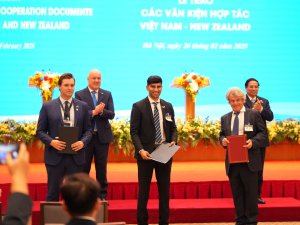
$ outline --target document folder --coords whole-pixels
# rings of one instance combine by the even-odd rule
[[[153,161],[154,160],[166,164],[178,150],[181,147],[177,145],[170,146],[169,148],[170,143],[163,143],[160,145],[150,154]]]
[[[76,154],[77,152],[73,150],[72,151],[71,144],[72,144],[78,141],[79,129],[78,127],[60,127],[59,130],[58,134],[59,136],[59,140],[62,141],[66,142],[66,147],[64,150],[60,151],[59,152],[59,153],[66,154]]]
[[[242,147],[246,145],[246,135],[234,135],[232,136],[227,136],[227,138],[229,142],[227,147],[228,155],[228,160],[230,164],[234,163],[238,163],[249,162],[248,155],[248,151],[247,147]]]

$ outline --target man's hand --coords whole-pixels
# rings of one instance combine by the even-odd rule
[[[141,154],[142,159],[147,160],[151,160],[151,156],[149,152],[143,149],[139,151],[140,156]]]
[[[263,101],[262,100],[258,100],[254,103],[253,108],[254,109],[258,110],[256,111],[261,111],[263,106],[262,107]]]
[[[177,143],[174,141],[172,141],[169,145],[169,147],[171,147]]]
[[[249,139],[246,141],[246,145],[242,146],[245,147],[249,148],[248,149],[252,148],[252,144],[253,146],[252,141],[253,140]]]
[[[12,178],[11,188],[11,192],[20,192],[26,194],[28,194],[28,187],[27,183],[29,170],[29,154],[27,151],[26,145],[22,143],[20,146],[18,157],[15,159],[12,158],[11,154],[7,154],[6,160],[7,162],[7,166]]]
[[[74,143],[71,145],[72,150],[77,151],[81,150],[84,146],[84,143],[82,141],[78,141]]]
[[[61,151],[65,149],[66,147],[66,142],[61,141],[53,139],[50,144],[50,145],[56,149],[56,150]]]
[[[227,138],[223,138],[221,144],[222,142],[222,146],[226,147],[227,146],[229,142]]]
[[[105,109],[105,104],[102,102],[96,106],[94,112],[95,110],[95,115],[97,115],[103,113],[104,107]]]

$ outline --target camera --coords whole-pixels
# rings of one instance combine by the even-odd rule
[[[11,155],[13,159],[17,158],[19,150],[19,144],[0,144],[0,164],[5,164],[6,162],[6,158],[7,154],[11,154]]]

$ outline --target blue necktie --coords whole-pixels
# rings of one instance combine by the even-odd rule
[[[239,112],[236,112],[234,113],[235,115],[233,126],[232,135],[239,135],[239,117],[238,119]]]
[[[96,95],[97,92],[95,91],[90,92],[92,93],[92,97],[94,106],[98,105],[97,104],[97,100]]]
[[[157,106],[158,102],[153,102],[154,106],[154,118],[155,134],[155,143],[156,143],[160,144],[162,139],[161,135],[160,124],[159,112]]]

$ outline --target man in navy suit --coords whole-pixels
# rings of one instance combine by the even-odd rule
[[[85,148],[91,139],[92,136],[87,104],[71,97],[74,93],[75,79],[71,73],[66,73],[61,75],[58,82],[60,93],[60,97],[54,100],[44,103],[40,111],[37,128],[37,133],[38,137],[45,145],[44,159],[46,166],[48,182],[48,186],[47,201],[59,201],[59,187],[63,177],[67,174],[82,172],[85,161]],[[78,140],[70,146],[77,153],[72,155],[59,153],[66,148],[66,142],[60,141],[58,136],[59,128],[66,125],[78,127]]]
[[[147,205],[153,171],[155,169],[159,195],[159,224],[161,225],[169,223],[169,194],[172,159],[171,159],[165,164],[151,160],[150,153],[154,151],[162,142],[168,142],[171,146],[175,144],[177,140],[177,133],[174,115],[174,110],[172,104],[161,99],[160,96],[162,89],[162,79],[158,76],[151,76],[148,78],[146,88],[148,92],[148,96],[140,101],[133,104],[131,113],[130,128],[131,137],[135,148],[135,158],[137,159],[138,171],[138,182],[139,184],[137,212],[137,221],[138,225],[148,225],[148,218]]]
[[[274,117],[268,100],[259,96],[257,96],[259,88],[259,82],[254,78],[249,78],[245,83],[245,88],[247,92],[246,98],[246,102],[244,104],[245,107],[249,109],[253,109],[258,111],[259,113],[260,111],[261,116],[265,123],[266,125],[266,121],[272,121]],[[263,172],[265,157],[265,153],[266,149],[269,145],[269,139],[266,144],[262,146],[260,150],[262,163],[262,168],[263,169],[258,172],[258,203],[261,204],[265,204],[266,202],[260,197],[262,188],[263,180]]]
[[[88,78],[88,87],[75,93],[75,98],[76,98],[87,103],[89,112],[89,118],[91,122],[93,131],[92,139],[88,146],[87,151],[86,163],[84,169],[85,172],[89,174],[91,167],[93,156],[94,158],[96,173],[96,178],[100,184],[100,189],[99,196],[102,200],[106,200],[108,183],[107,178],[107,161],[108,155],[109,143],[113,141],[113,136],[109,119],[113,119],[115,115],[114,108],[113,100],[111,92],[100,88],[101,82],[101,74],[99,70],[94,69],[89,72]]]
[[[245,147],[247,146],[249,162],[230,164],[228,160],[228,153],[226,150],[226,160],[225,158],[226,173],[228,176],[232,191],[236,214],[236,225],[246,224],[248,225],[257,224],[258,210],[257,198],[258,198],[257,192],[258,182],[258,171],[262,169],[262,164],[260,156],[260,147],[267,142],[267,133],[265,125],[259,113],[254,110],[246,110],[244,106],[245,96],[243,92],[238,88],[232,88],[227,92],[226,97],[232,109],[232,111],[221,117],[221,121],[220,142],[225,149],[229,143],[227,136],[236,135],[246,135],[247,139]]]
[[[100,203],[98,197],[100,189],[98,182],[91,178],[85,173],[79,173],[66,176],[60,188],[61,193],[63,201],[63,208],[71,217],[70,221],[65,225],[96,225],[96,217],[100,207]]]

